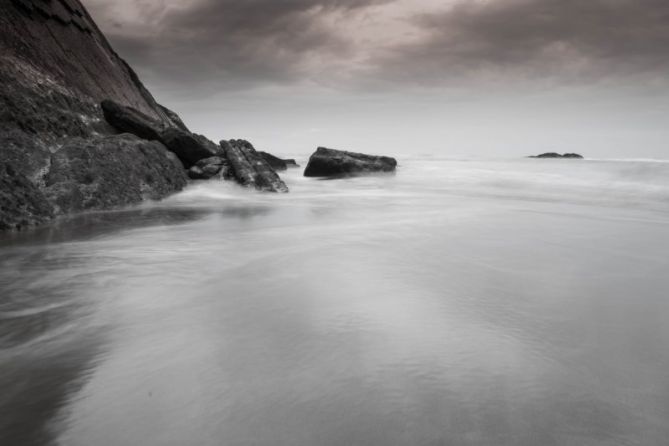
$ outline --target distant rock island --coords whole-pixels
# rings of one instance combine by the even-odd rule
[[[582,155],[574,153],[569,153],[561,154],[554,152],[544,153],[539,155],[533,156],[528,157],[530,158],[553,159],[559,159],[557,158],[566,159],[585,159]]]

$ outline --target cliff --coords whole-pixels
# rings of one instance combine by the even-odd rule
[[[92,132],[109,133],[98,111],[98,103],[107,99],[132,107],[152,117],[173,125],[167,112],[160,107],[127,63],[116,54],[85,9],[78,0],[1,0],[0,5],[0,102],[1,109],[0,128],[15,127],[36,135],[47,143],[57,143],[62,137],[87,135]]]
[[[246,169],[229,169],[224,148],[201,135],[193,134],[176,113],[157,103],[132,69],[113,49],[79,0],[0,0],[0,186],[0,230],[13,230],[44,223],[55,217],[78,212],[120,207],[150,199],[157,200],[183,189],[188,181],[187,168],[191,178],[233,179],[244,185],[269,192],[285,192],[288,188],[252,148],[241,147],[236,154],[250,160]]]

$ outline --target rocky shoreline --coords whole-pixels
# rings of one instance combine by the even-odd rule
[[[286,193],[289,189],[276,172],[298,166],[294,160],[285,160],[268,153],[257,151],[250,142],[238,139],[224,140],[217,144],[202,135],[192,133],[177,113],[156,102],[129,65],[117,55],[79,0],[8,0],[0,3],[0,185],[0,230],[18,230],[46,223],[57,217],[87,211],[112,209],[151,200],[159,200],[180,191],[192,180],[227,180],[265,192]],[[324,149],[320,149],[311,157],[305,176],[333,176],[395,170],[396,160]]]

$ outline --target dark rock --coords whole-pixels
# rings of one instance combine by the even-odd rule
[[[225,155],[231,165],[232,171],[237,182],[246,187],[253,187],[258,190],[272,192],[288,192],[288,188],[278,175],[264,158],[258,154],[252,145],[248,141],[240,140],[232,140],[228,141],[221,141],[221,146],[225,151]]]
[[[44,144],[30,135],[16,129],[12,129],[5,132],[0,132],[0,162],[9,163],[19,172],[35,183],[39,183],[50,167],[51,153]]]
[[[530,158],[551,159],[559,159],[563,158],[572,159],[583,159],[583,156],[573,153],[568,153],[563,155],[558,153],[552,152],[548,152],[550,153],[546,153],[539,155],[535,156],[531,156]]]
[[[222,179],[226,179],[230,176],[228,160],[218,156],[216,157],[207,158],[199,161],[189,169],[188,174],[189,177],[194,180],[208,180],[216,177]]]
[[[342,151],[320,147],[310,158],[304,174],[307,177],[338,177],[355,175],[378,172],[394,172],[398,162],[393,158],[382,156],[375,156],[358,153]]]
[[[63,139],[100,133],[112,133],[101,124],[99,104],[106,99],[131,107],[152,118],[171,125],[165,114],[131,68],[113,50],[79,0],[15,0],[0,2],[0,132],[6,123],[32,134],[43,142],[52,143]]]
[[[106,121],[121,133],[130,133],[146,140],[160,140],[164,128],[164,124],[131,107],[122,105],[110,100],[105,100],[101,102],[101,107]]]
[[[4,228],[39,223],[48,217],[47,206],[38,206],[41,199],[29,200],[40,195],[62,213],[82,209],[102,209],[136,202],[142,198],[160,198],[183,187],[186,181],[185,173],[178,160],[159,143],[150,143],[134,138],[128,143],[129,135],[107,138],[103,136],[129,131],[148,139],[158,139],[166,127],[186,127],[175,113],[157,104],[131,67],[113,50],[79,0],[0,0],[0,163],[11,165],[12,176],[3,170],[3,200],[8,204],[11,197],[24,197],[26,206],[22,211],[26,217],[5,218]],[[6,204],[2,214],[9,215]],[[218,145],[208,141],[209,148]],[[30,216],[47,215],[39,218]]]
[[[57,207],[58,213],[68,213],[87,210],[108,209],[138,203],[146,199],[157,200],[183,189],[187,183],[187,177],[179,160],[160,143],[156,141],[147,141],[130,134],[123,134],[89,139],[74,139],[68,142],[53,156],[50,170],[45,179],[46,185],[45,194]]]
[[[27,178],[10,164],[5,162],[0,162],[0,230],[17,230],[47,222],[54,216],[54,210],[42,191]]]
[[[174,126],[182,130],[190,133],[190,131],[183,121],[181,119],[178,114],[164,106],[158,103],[158,108],[167,116]]]
[[[217,145],[202,135],[190,133],[177,114],[164,107],[159,106],[170,118],[170,122],[174,122],[174,125],[167,125],[132,108],[105,99],[101,104],[104,116],[108,123],[120,132],[133,134],[143,139],[160,141],[181,160],[185,167],[189,168],[202,159],[222,154],[222,149]]]
[[[280,171],[287,170],[287,164],[284,160],[277,157],[269,153],[261,151],[256,152],[276,171]]]
[[[284,159],[283,161],[285,162],[287,167],[290,168],[299,168],[300,166],[296,161],[295,159]]]
[[[201,135],[196,135],[173,127],[165,130],[160,134],[160,141],[172,152],[176,155],[186,168],[190,168],[200,160],[223,154],[223,150],[218,146]]]

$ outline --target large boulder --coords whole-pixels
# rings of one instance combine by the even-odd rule
[[[221,141],[221,146],[225,151],[225,155],[231,165],[232,171],[237,182],[246,187],[252,187],[258,190],[270,192],[288,192],[288,188],[278,175],[267,162],[263,157],[258,154],[252,144],[244,140],[232,140],[228,141]]]
[[[187,169],[203,159],[222,154],[222,149],[213,142],[201,135],[191,133],[176,114],[163,106],[157,106],[172,118],[174,125],[166,125],[133,108],[119,104],[109,100],[104,100],[101,104],[104,116],[108,123],[120,132],[132,134],[149,141],[153,140],[162,142],[168,149],[176,155]]]
[[[175,127],[165,129],[160,135],[159,139],[166,147],[178,157],[187,169],[194,165],[200,160],[224,154],[222,148],[201,135],[192,134]]]
[[[530,158],[548,159],[581,159],[585,158],[580,154],[572,153],[561,154],[553,152],[549,152],[545,153],[535,156],[531,156]]]
[[[131,107],[122,105],[110,100],[105,100],[101,102],[101,108],[106,121],[117,130],[122,133],[129,133],[147,140],[160,140],[160,136],[164,129],[164,124]]]
[[[271,154],[263,151],[256,152],[276,171],[280,171],[287,170],[288,167],[286,161]]]
[[[51,168],[45,178],[46,194],[59,213],[68,213],[87,210],[103,210],[138,203],[144,200],[158,200],[183,189],[187,183],[187,177],[179,160],[160,143],[156,141],[147,141],[130,134],[121,134],[90,139],[74,139],[68,142],[56,153],[52,156]]]
[[[0,162],[0,230],[19,230],[31,226],[42,224],[54,217],[54,209],[41,190],[8,162]]]
[[[343,151],[320,147],[310,158],[304,174],[307,177],[342,177],[361,174],[379,172],[394,172],[398,162],[393,158],[382,156],[374,156],[365,154]]]
[[[229,179],[231,175],[229,164],[225,158],[219,156],[215,156],[198,161],[196,164],[189,169],[188,174],[189,178],[193,180],[208,180],[214,178],[225,179]]]

